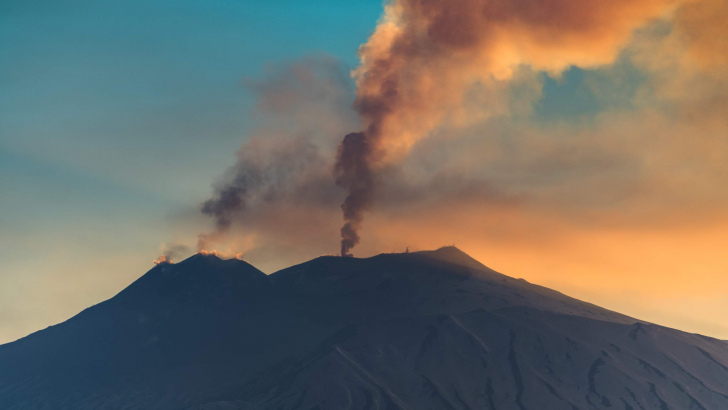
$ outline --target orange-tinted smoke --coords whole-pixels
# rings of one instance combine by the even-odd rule
[[[343,206],[345,224],[342,230],[341,254],[346,257],[359,241],[359,231],[365,211],[371,207],[376,186],[374,182],[377,171],[403,157],[411,145],[446,121],[468,122],[467,114],[462,110],[465,92],[473,84],[509,79],[517,67],[526,66],[556,74],[571,66],[591,67],[612,63],[634,30],[670,10],[680,0],[396,0],[385,7],[385,14],[374,33],[359,51],[361,65],[353,72],[358,86],[355,105],[364,126],[363,132],[348,134],[340,146],[335,171],[337,183],[349,192]]]
[[[172,260],[165,255],[159,255],[161,256],[157,259],[152,262],[156,265],[165,264],[170,264],[174,263],[173,260]]]

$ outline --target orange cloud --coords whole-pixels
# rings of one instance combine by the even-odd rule
[[[728,74],[728,27],[725,23],[728,16],[728,0],[702,0],[684,4],[675,14],[674,18],[676,30],[675,35],[681,38],[682,42],[687,46],[687,51],[690,57],[705,69],[717,72],[724,76]]]
[[[593,67],[612,63],[630,38],[634,30],[671,10],[679,2],[675,0],[624,0],[600,1],[552,0],[493,1],[471,0],[454,2],[445,0],[397,0],[386,7],[385,14],[373,35],[360,49],[361,65],[353,72],[357,82],[357,107],[371,133],[375,133],[390,160],[404,154],[412,144],[446,121],[458,118],[462,122],[468,119],[459,114],[467,89],[477,83],[485,83],[511,78],[518,67],[525,65],[537,70],[556,74],[570,66]],[[487,113],[481,113],[474,119],[482,119]]]

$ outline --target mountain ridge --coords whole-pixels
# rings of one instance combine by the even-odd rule
[[[0,408],[16,410],[41,408],[66,409],[188,409],[192,410],[333,409],[518,409],[657,409],[728,409],[728,344],[720,340],[686,333],[645,322],[569,297],[558,292],[495,272],[454,247],[431,251],[379,255],[368,258],[321,257],[266,275],[245,261],[198,254],[176,264],[158,264],[112,298],[87,309],[63,323],[0,346]]]

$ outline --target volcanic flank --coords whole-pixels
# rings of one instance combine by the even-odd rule
[[[323,257],[267,275],[242,260],[223,260],[214,255],[196,255],[178,264],[160,263],[113,298],[81,312],[72,319],[0,347],[0,408],[5,409],[340,409],[491,409],[546,410],[555,409],[695,409],[716,410],[728,408],[728,343],[647,323],[574,299],[554,291],[494,272],[452,246],[435,251],[379,255],[368,259]]]

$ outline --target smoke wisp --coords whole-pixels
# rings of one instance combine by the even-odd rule
[[[265,76],[260,79],[245,79],[244,84],[258,101],[250,121],[255,125],[247,140],[237,152],[237,160],[213,186],[213,195],[200,206],[200,211],[214,220],[215,226],[212,231],[198,235],[197,250],[219,247],[235,242],[234,249],[228,249],[230,253],[266,248],[269,236],[280,246],[289,241],[296,242],[299,237],[282,238],[307,224],[322,227],[321,220],[307,208],[313,207],[329,215],[333,215],[335,204],[341,200],[341,192],[332,181],[331,175],[339,136],[346,130],[356,126],[357,120],[352,108],[353,90],[345,68],[339,61],[325,55],[305,58],[290,64],[272,65],[265,70]],[[307,216],[304,221],[299,215],[304,209]]]

